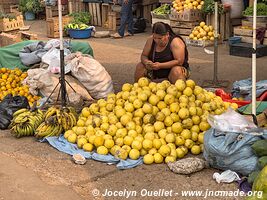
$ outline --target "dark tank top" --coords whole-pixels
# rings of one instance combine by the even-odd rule
[[[174,38],[177,37],[179,38],[184,42],[182,38],[179,36],[171,36],[168,43],[164,50],[160,52],[156,52],[155,45],[156,44],[154,40],[153,39],[152,45],[148,58],[153,62],[158,62],[162,63],[170,61],[175,59],[174,58],[171,49],[171,43]],[[171,68],[167,69],[153,70],[153,74],[154,78],[161,78],[168,77],[169,71],[170,73]],[[189,70],[188,55],[188,53],[186,45],[185,46],[185,55],[184,62],[182,66]]]

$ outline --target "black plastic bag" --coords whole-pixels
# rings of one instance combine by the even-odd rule
[[[7,129],[10,123],[11,123],[12,117],[13,116],[9,115],[5,109],[0,108],[0,129]]]
[[[7,129],[13,117],[13,113],[22,108],[30,108],[27,98],[23,96],[14,96],[14,97],[10,94],[6,96],[5,97],[1,103],[0,101],[0,129]]]
[[[140,33],[145,32],[146,26],[146,19],[139,17],[140,18],[135,18],[133,19],[134,23],[134,33],[137,34],[135,33]]]

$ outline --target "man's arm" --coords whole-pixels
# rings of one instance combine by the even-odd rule
[[[155,63],[153,67],[153,69],[166,69],[171,68],[175,66],[182,66],[184,62],[185,54],[185,44],[183,42],[180,38],[174,38],[172,41],[171,45],[171,49],[174,59],[174,60],[162,63]]]

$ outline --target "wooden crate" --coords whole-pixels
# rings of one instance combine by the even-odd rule
[[[107,3],[102,3],[101,8],[102,14],[101,18],[102,22],[102,27],[106,28],[110,27],[108,25],[108,13],[111,12],[111,5]]]
[[[154,4],[158,4],[159,2],[159,0],[142,0],[141,3],[142,6],[150,5]]]
[[[98,26],[102,26],[102,21],[101,16],[102,18],[101,7],[101,3],[88,3],[84,6],[88,7],[85,9],[88,10],[91,15],[91,25]]]
[[[21,15],[19,15],[15,17],[17,18],[10,21],[9,18],[6,18],[0,19],[0,31],[6,32],[8,31],[17,30],[24,26],[23,16]]]
[[[179,35],[185,36],[189,36],[191,33],[194,27],[198,25],[198,22],[192,21],[194,22],[178,21],[170,20],[170,25],[175,33]]]
[[[241,41],[244,42],[249,43],[253,43],[253,30],[251,29],[239,27],[234,27],[234,35],[237,36],[241,36]],[[267,45],[267,32],[265,32],[265,34],[263,44],[266,45]],[[257,44],[260,44],[260,41],[256,40]]]
[[[151,25],[152,21],[151,11],[152,11],[157,8],[157,3],[153,3],[155,4],[144,5],[142,9],[142,15],[144,19],[146,19],[148,24]]]
[[[57,17],[58,15],[58,6],[46,6],[46,19],[49,19],[53,17]],[[67,15],[68,13],[68,5],[62,5],[62,16]]]
[[[59,37],[59,21],[58,17],[52,17],[54,18],[50,18],[46,20],[47,26],[47,37],[51,38],[55,38]],[[63,16],[62,19],[62,27],[63,25],[62,30],[64,27],[64,26],[68,24],[71,20],[72,19],[68,16]]]
[[[4,32],[0,34],[0,47],[2,47],[10,45],[26,40],[36,40],[38,35],[34,34],[27,32],[19,32],[15,34],[5,33]]]
[[[85,3],[82,2],[82,0],[68,0],[68,6],[69,12],[70,14],[74,12],[84,12],[86,10],[85,7]]]
[[[184,21],[199,22],[203,20],[203,15],[200,10],[196,9],[185,9],[183,12],[179,13],[175,10],[173,9],[172,8],[171,13],[169,16],[170,20],[177,21]]]
[[[121,25],[120,24],[120,14],[117,12],[110,11],[108,14],[108,29],[112,31],[116,31],[117,30],[117,26]]]
[[[248,20],[242,20],[242,26],[245,27],[252,28],[253,26],[253,22]],[[267,22],[258,22],[257,20],[256,24],[256,28],[264,27],[267,28]]]
[[[157,22],[161,22],[171,25],[171,21],[169,19],[165,19],[152,17],[152,26]]]
[[[230,13],[228,10],[227,12],[226,12],[222,14],[218,15],[218,33],[220,33],[222,39],[224,40],[228,40],[231,35],[232,35],[231,32],[230,14]],[[215,26],[215,15],[213,14],[208,14],[206,17],[206,24],[209,25]]]

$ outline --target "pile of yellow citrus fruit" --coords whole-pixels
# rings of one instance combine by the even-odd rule
[[[204,23],[206,22],[200,22],[199,26],[196,26],[193,30],[191,34],[189,36],[190,39],[195,40],[207,40],[214,41],[214,30],[213,26],[209,25],[209,26]]]
[[[105,155],[109,153],[121,159],[138,159],[141,155],[145,164],[168,162],[173,162],[180,158],[182,158],[189,152],[195,155],[200,154],[203,150],[203,140],[205,131],[209,129],[210,125],[207,121],[208,114],[221,114],[230,106],[237,109],[237,105],[224,103],[220,97],[196,85],[193,80],[178,80],[173,84],[166,80],[159,83],[151,82],[146,78],[140,78],[137,83],[132,84],[126,83],[122,86],[122,90],[116,94],[109,94],[106,99],[101,99],[87,107],[83,108],[76,125],[72,129],[65,132],[64,136],[70,143],[77,143],[78,147],[90,152],[96,150],[97,153]]]
[[[197,9],[201,10],[202,8],[203,3],[204,5],[204,1],[202,0],[176,0],[172,2],[173,6],[174,9],[178,12],[183,12],[183,10],[188,9]]]
[[[27,85],[23,85],[22,82],[27,76],[27,72],[22,72],[20,69],[16,68],[12,70],[10,69],[4,68],[0,68],[0,100],[2,101],[6,95],[11,94],[14,96],[16,95],[28,97],[27,98],[31,106],[33,102],[37,101],[40,97],[32,95],[29,92],[29,88]]]

